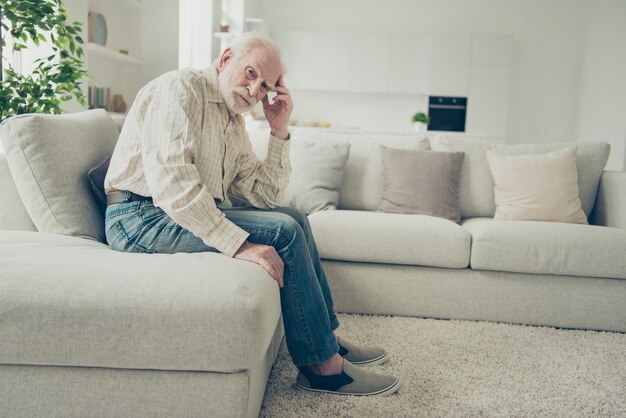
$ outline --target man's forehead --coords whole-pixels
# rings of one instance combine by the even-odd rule
[[[276,54],[265,48],[256,48],[251,50],[249,54],[242,59],[248,65],[252,66],[269,85],[273,88],[277,82],[281,74],[281,66],[279,57]]]

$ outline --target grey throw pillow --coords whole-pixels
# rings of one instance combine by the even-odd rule
[[[295,207],[309,214],[323,210],[336,209],[339,198],[340,189],[344,178],[345,166],[349,156],[350,144],[346,143],[341,144],[318,143],[303,141],[293,141],[290,150],[290,158],[292,170],[288,184],[281,205]]]
[[[421,214],[443,218],[456,222],[460,222],[459,188],[461,171],[464,159],[464,153],[454,152],[416,151],[394,149],[381,146],[383,162],[383,191],[379,211],[383,212]]]
[[[16,185],[25,207],[38,231],[91,238],[104,242],[104,218],[93,195],[87,174],[90,168],[108,154],[112,153],[119,133],[115,124],[104,110],[91,110],[83,112],[61,115],[41,115],[37,114],[21,115],[5,120],[0,126],[0,137],[6,150],[8,163]]]

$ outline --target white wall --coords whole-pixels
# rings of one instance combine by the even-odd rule
[[[611,143],[612,152],[606,168],[617,170],[624,170],[626,161],[626,0],[596,0],[586,8],[585,42],[583,46],[584,53],[582,59],[580,89],[580,105],[578,117],[578,141],[607,141]]]
[[[205,67],[211,64],[212,58],[217,55],[217,44],[213,35],[219,23],[221,4],[219,0],[180,0],[179,15],[179,27],[180,29],[176,35],[179,47],[178,52],[178,68],[190,67],[201,68]]]
[[[585,0],[386,0],[320,0],[316,1],[272,0],[258,0],[258,12],[271,30],[289,30],[436,33],[440,32],[473,33],[509,33],[513,35],[514,48],[507,141],[512,143],[535,142],[576,141],[581,31],[585,15]],[[350,123],[342,115],[350,108],[349,114],[370,114],[378,99],[387,106],[381,114],[395,114],[407,121],[416,109],[410,100],[379,99],[376,95],[357,95],[347,102],[343,96],[294,93],[295,104],[294,117],[298,119],[315,114],[317,108],[335,116],[335,124]],[[390,119],[389,125],[396,123]]]
[[[179,22],[179,0],[149,0],[149,4],[144,4],[143,15],[143,33],[142,40],[143,60],[144,64],[142,76],[143,85],[144,84],[164,73],[178,68],[178,44]]]

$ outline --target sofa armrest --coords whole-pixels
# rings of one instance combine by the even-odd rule
[[[626,229],[626,172],[614,171],[604,171],[600,181],[597,200],[590,220],[591,224]]]

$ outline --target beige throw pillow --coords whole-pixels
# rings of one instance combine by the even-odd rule
[[[291,144],[290,153],[290,158],[292,169],[288,185],[285,191],[281,206],[288,206],[295,207],[309,214],[324,210],[332,210],[337,209],[341,186],[344,178],[345,166],[350,153],[350,143],[338,144],[317,143],[302,141],[295,141]]]
[[[494,189],[496,209],[494,218],[505,220],[524,220],[551,221],[587,224],[587,218],[582,210],[579,193],[576,160],[577,156],[577,147],[573,146],[547,154],[511,156],[504,155],[493,151],[487,151],[487,158],[495,183]]]
[[[434,151],[465,152],[464,166],[461,173],[460,194],[460,202],[462,218],[483,217],[493,217],[495,212],[494,183],[486,156],[486,151],[496,151],[506,155],[545,154],[575,145],[578,146],[577,167],[578,183],[582,209],[588,217],[592,212],[596,199],[599,182],[608,159],[611,147],[605,142],[580,142],[576,144],[569,143],[523,144],[512,145],[479,143],[476,138],[458,137],[446,135],[430,137],[431,146]]]
[[[23,204],[38,231],[95,239],[104,242],[104,218],[92,193],[87,174],[90,168],[114,149],[119,132],[114,122],[102,108],[83,112],[58,115],[26,114],[13,117],[6,120],[0,125],[0,137],[7,152],[7,161]]]
[[[383,212],[421,214],[443,218],[456,222],[460,222],[459,188],[461,171],[465,154],[454,152],[414,151],[389,148],[381,146],[381,150],[383,162],[383,191],[379,211]]]

